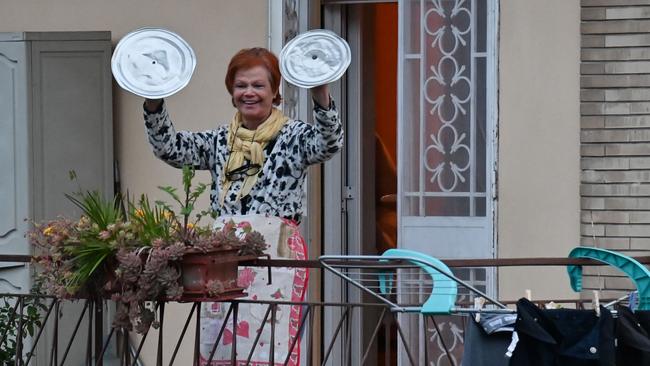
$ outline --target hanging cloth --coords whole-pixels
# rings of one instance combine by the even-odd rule
[[[470,316],[465,327],[464,348],[461,366],[508,366],[510,359],[505,355],[512,338],[513,326],[517,317],[516,314],[488,314],[486,313],[481,315],[480,323],[475,322],[474,318]]]
[[[271,366],[271,351],[273,351],[273,366],[298,366],[311,364],[306,358],[306,353],[301,351],[301,336],[298,332],[298,327],[304,315],[301,304],[305,299],[309,276],[308,268],[298,267],[273,267],[272,272],[272,280],[270,285],[266,267],[241,267],[238,272],[237,285],[247,292],[246,300],[290,302],[294,304],[277,305],[273,334],[271,331],[271,317],[264,324],[265,313],[269,308],[267,304],[239,303],[237,324],[233,330],[233,318],[226,319],[230,304],[202,302],[201,325],[200,366],[230,366],[234,365]],[[297,224],[290,220],[260,215],[242,215],[240,216],[223,216],[215,219],[214,228],[220,228],[232,219],[243,233],[250,228],[260,232],[269,246],[265,251],[272,259],[307,260],[307,246]],[[225,321],[224,331],[211,362],[207,362]],[[232,349],[236,341],[236,363],[231,362]],[[302,334],[309,334],[309,329],[302,328]],[[253,352],[249,364],[246,359]]]
[[[616,333],[617,344],[616,355],[616,361],[617,365],[625,365],[650,366],[650,339],[649,335],[650,329],[650,311],[642,311],[632,312],[627,306],[617,306]]]
[[[600,317],[594,310],[559,309],[540,309],[524,297],[517,302],[517,310],[518,316],[515,326],[515,330],[518,334],[519,340],[511,358],[510,366],[615,366],[614,320],[610,311],[604,307],[600,306]]]

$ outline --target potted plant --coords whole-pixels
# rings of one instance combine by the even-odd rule
[[[77,221],[62,218],[35,225],[29,236],[41,253],[35,260],[42,267],[40,292],[61,297],[75,297],[110,298],[118,303],[114,325],[142,333],[152,325],[156,326],[153,309],[147,305],[149,301],[162,300],[195,301],[200,299],[223,300],[244,295],[243,289],[236,287],[237,266],[240,261],[261,255],[266,246],[263,236],[250,228],[238,228],[233,222],[216,231],[199,222],[208,212],[194,213],[196,201],[206,189],[205,183],[192,187],[194,170],[186,166],[183,170],[183,189],[181,197],[173,187],[161,187],[179,206],[178,213],[167,202],[157,201],[152,204],[144,194],[137,200],[127,199],[123,206],[120,197],[105,201],[97,192],[87,192],[68,196],[84,213]]]

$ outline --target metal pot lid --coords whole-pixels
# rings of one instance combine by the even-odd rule
[[[298,35],[284,46],[280,54],[281,73],[287,82],[302,88],[310,88],[336,81],[345,73],[351,62],[351,52],[348,43],[343,39],[331,31],[318,29],[305,32]]]
[[[113,55],[111,65],[113,76],[121,88],[140,96],[151,99],[163,98],[175,94],[188,84],[196,65],[196,58],[194,52],[188,43],[177,34],[168,30],[159,28],[142,28],[129,33],[118,42]]]

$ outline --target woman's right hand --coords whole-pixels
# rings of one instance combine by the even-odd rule
[[[329,84],[323,84],[310,89],[313,100],[320,106],[324,109],[329,109],[331,104],[330,97]]]
[[[145,99],[144,105],[145,109],[149,112],[154,112],[159,109],[161,104],[162,104],[163,99]]]

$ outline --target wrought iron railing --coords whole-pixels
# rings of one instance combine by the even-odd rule
[[[415,328],[426,342],[423,350],[410,343],[413,335],[404,333],[403,314],[396,313],[385,303],[373,301],[355,303],[311,301],[297,302],[241,299],[225,302],[230,305],[222,325],[206,359],[201,359],[200,301],[192,303],[188,313],[184,315],[184,325],[181,329],[167,328],[165,319],[166,301],[155,302],[155,310],[160,323],[155,342],[155,365],[187,365],[189,361],[178,359],[179,349],[184,341],[191,337],[194,345],[192,364],[210,364],[221,342],[227,324],[238,325],[238,309],[243,304],[255,304],[264,307],[263,327],[270,327],[271,339],[275,338],[275,318],[279,307],[300,305],[303,310],[296,334],[303,334],[307,364],[370,364],[369,360],[378,365],[393,365],[398,356],[413,365],[445,358],[444,364],[459,365],[462,348],[456,348],[458,333],[444,334],[460,327],[451,324],[460,320],[420,314],[414,315],[421,326]],[[64,300],[42,295],[5,293],[0,295],[0,314],[5,313],[0,318],[0,353],[9,350],[14,354],[5,364],[18,366],[35,364],[36,357],[47,365],[69,365],[71,352],[86,365],[138,365],[149,331],[136,340],[124,330],[106,326],[105,312],[115,305],[109,300]],[[535,265],[601,265],[601,263],[583,259],[549,258],[523,259],[466,260],[444,261],[450,267],[522,266]],[[371,332],[360,349],[352,347],[352,332],[354,320],[363,317],[365,313],[378,314],[369,328]],[[267,260],[259,259],[244,264],[252,266],[324,268],[318,261]],[[328,324],[332,331],[328,340],[320,332],[324,325],[318,319],[324,312],[333,309],[340,315],[335,324]],[[60,317],[73,301],[81,308],[68,315],[76,315],[65,325],[72,331],[62,339]],[[292,349],[298,345],[299,337],[294,337],[290,342],[289,351],[285,359],[277,360],[273,349],[269,354],[268,364],[288,364]],[[0,256],[0,262],[26,262],[31,259],[26,256]],[[260,331],[253,342],[253,349],[239,350],[249,362],[259,340]],[[236,333],[232,340],[231,361],[234,366],[238,351]],[[164,357],[165,351],[170,344],[174,346],[170,357]],[[188,334],[188,328],[193,321],[196,325],[194,335]],[[554,300],[558,302],[573,302],[580,306],[580,300]],[[650,263],[650,257],[636,258],[643,263]],[[334,362],[332,354],[336,347],[339,358]],[[383,344],[378,344],[378,338],[383,338]],[[111,357],[107,357],[110,348]]]
[[[107,350],[112,343],[118,352],[110,359],[120,365],[138,366],[142,350],[148,337],[148,330],[135,344],[123,329],[110,328],[105,335],[102,328],[103,321],[102,310],[110,306],[110,301],[81,300],[83,307],[74,320],[72,331],[61,344],[59,315],[67,302],[74,300],[62,300],[47,296],[8,294],[0,294],[0,301],[6,301],[12,304],[9,318],[3,325],[0,335],[0,349],[6,349],[9,342],[16,341],[12,348],[15,357],[6,364],[27,365],[34,361],[37,348],[41,352],[47,351],[47,357],[40,357],[49,365],[71,365],[69,354],[84,355],[84,365],[104,365]],[[156,365],[186,365],[188,361],[176,359],[182,342],[193,336],[195,345],[193,365],[210,364],[221,341],[226,323],[238,324],[238,308],[241,304],[250,303],[266,306],[262,323],[270,328],[271,338],[275,338],[275,317],[278,307],[285,306],[302,305],[304,313],[298,326],[298,333],[303,333],[304,329],[316,330],[315,313],[322,313],[325,308],[340,308],[342,316],[336,325],[333,339],[323,345],[323,365],[331,359],[331,353],[338,340],[344,339],[345,348],[343,352],[350,353],[351,339],[349,333],[343,334],[345,329],[349,332],[352,319],[360,314],[363,309],[378,308],[381,312],[373,334],[373,342],[383,325],[388,325],[387,329],[396,328],[401,336],[403,334],[395,314],[388,311],[383,304],[357,303],[297,302],[240,300],[227,302],[230,306],[222,327],[206,361],[199,361],[199,346],[201,342],[199,303],[193,303],[182,329],[167,329],[165,322],[165,302],[156,303],[157,317],[160,321],[155,345]],[[25,314],[25,304],[37,298],[44,306],[41,313],[42,325],[38,327],[28,343],[26,342],[23,318]],[[293,338],[286,358],[279,360],[274,358],[275,352],[270,351],[269,364],[287,364],[293,348],[297,346],[298,338]],[[315,338],[307,334],[307,360],[312,360],[315,347],[321,347],[313,343]],[[164,346],[169,344],[173,339],[173,352],[169,359],[163,359]],[[234,366],[237,352],[237,337],[234,336],[232,346],[232,363]],[[43,344],[43,333],[50,326],[51,333],[49,344]],[[196,326],[194,335],[189,335],[187,331],[190,324],[194,319]],[[73,344],[86,337],[83,348],[73,349]],[[362,364],[367,364],[370,348],[364,350]],[[249,362],[255,348],[246,351]],[[13,326],[17,331],[12,337],[8,332]],[[391,355],[388,351],[384,357],[389,360],[386,364],[390,364]],[[81,329],[82,322],[86,323],[86,329]],[[258,344],[258,339],[253,343]]]

